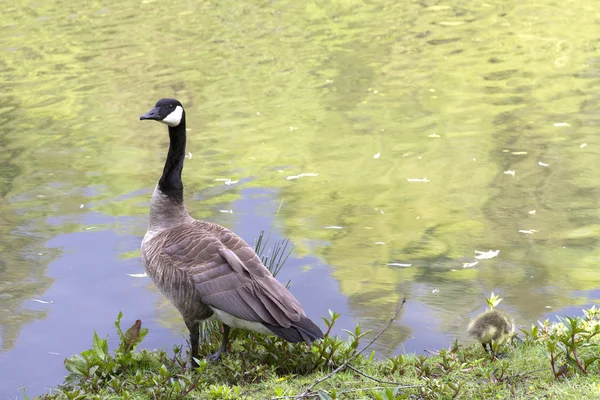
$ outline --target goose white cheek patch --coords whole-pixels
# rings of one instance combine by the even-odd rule
[[[180,124],[183,112],[183,108],[181,106],[177,106],[173,112],[172,112],[164,118],[161,122],[162,122],[171,127],[174,127]]]

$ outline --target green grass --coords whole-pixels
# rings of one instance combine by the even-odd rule
[[[543,343],[531,344],[506,348],[506,358],[492,361],[480,346],[454,346],[431,356],[402,355],[387,359],[374,359],[372,355],[356,357],[351,366],[372,378],[368,378],[349,368],[341,371],[314,388],[315,399],[394,399],[413,398],[436,399],[465,398],[506,398],[589,399],[600,398],[600,379],[596,368],[587,376],[572,370],[558,380],[554,378]],[[173,355],[161,350],[150,352],[146,350],[130,354],[130,358],[104,376],[106,364],[102,365],[88,378],[80,373],[58,390],[40,397],[44,399],[166,398],[177,399],[265,399],[298,395],[316,380],[324,376],[349,356],[341,353],[328,365],[321,365],[311,372],[302,371],[309,363],[305,353],[314,354],[314,350],[301,345],[278,346],[276,356],[267,356],[264,342],[271,340],[258,334],[252,341],[260,343],[254,350],[260,352],[253,356],[248,353],[248,340],[236,340],[231,351],[215,364],[202,363],[196,372],[186,367],[188,357],[177,347]],[[337,342],[341,350],[347,347],[350,342]],[[380,383],[373,379],[394,383]]]
[[[230,351],[214,364],[200,359],[200,366],[193,371],[189,366],[189,355],[179,346],[170,351],[135,351],[147,332],[138,320],[123,334],[120,313],[115,325],[121,344],[110,353],[106,340],[94,333],[92,348],[65,360],[65,365],[70,374],[58,388],[39,397],[45,399],[264,399],[304,397],[322,400],[345,399],[491,399],[600,399],[600,380],[598,366],[596,334],[600,333],[600,309],[584,310],[584,317],[562,319],[557,325],[544,321],[536,327],[523,331],[525,341],[515,341],[503,347],[505,357],[494,357],[484,351],[480,345],[463,346],[459,342],[430,356],[407,354],[377,360],[362,339],[365,334],[359,325],[343,340],[330,334],[339,316],[333,312],[324,321],[327,328],[324,339],[311,345],[286,343],[283,339],[233,329]],[[274,273],[279,271],[292,250],[284,240],[267,251],[267,242],[261,234],[255,248],[265,263]],[[210,354],[220,344],[220,325],[208,323],[203,326],[201,354]],[[502,300],[492,294],[487,304],[493,309]],[[323,378],[327,377],[307,393],[307,389]],[[336,373],[331,373],[340,366],[346,366]]]

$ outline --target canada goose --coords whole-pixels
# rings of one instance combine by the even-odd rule
[[[185,157],[186,133],[185,109],[177,99],[163,98],[149,112],[141,116],[139,120],[154,120],[167,124],[170,140],[170,145],[162,175],[151,198],[148,228],[141,245],[141,257],[147,272],[161,292],[168,298],[181,314],[190,333],[192,366],[198,366],[193,358],[198,358],[199,322],[211,317],[223,323],[223,336],[221,345],[217,352],[207,357],[215,362],[226,349],[230,327],[247,329],[265,334],[274,334],[291,342],[304,342],[308,343],[324,337],[321,329],[306,316],[299,302],[282,284],[277,281],[263,264],[252,247],[230,230],[213,223],[195,220],[188,213],[183,200],[183,189],[181,174]]]
[[[492,341],[496,341],[499,345],[503,345],[505,343],[515,335],[515,329],[514,322],[510,316],[499,310],[488,310],[475,318],[468,326],[467,333],[479,341],[487,352],[486,344],[490,346],[490,350],[492,350]]]

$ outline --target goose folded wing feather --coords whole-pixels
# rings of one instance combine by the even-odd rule
[[[226,235],[223,241],[214,235],[198,237],[188,236],[175,243],[170,243],[164,249],[164,253],[176,261],[180,270],[185,271],[192,281],[204,304],[247,321],[262,323],[288,328],[295,322],[299,321],[304,314],[301,306],[295,298],[281,283],[277,281],[263,264],[252,248],[246,244],[242,245]]]

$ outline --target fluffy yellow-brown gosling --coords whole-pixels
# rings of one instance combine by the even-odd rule
[[[479,341],[487,352],[486,344],[490,346],[490,350],[492,350],[492,341],[496,342],[500,345],[502,345],[512,338],[515,334],[515,325],[513,319],[508,315],[502,311],[498,310],[488,310],[475,318],[468,326],[467,333]]]

